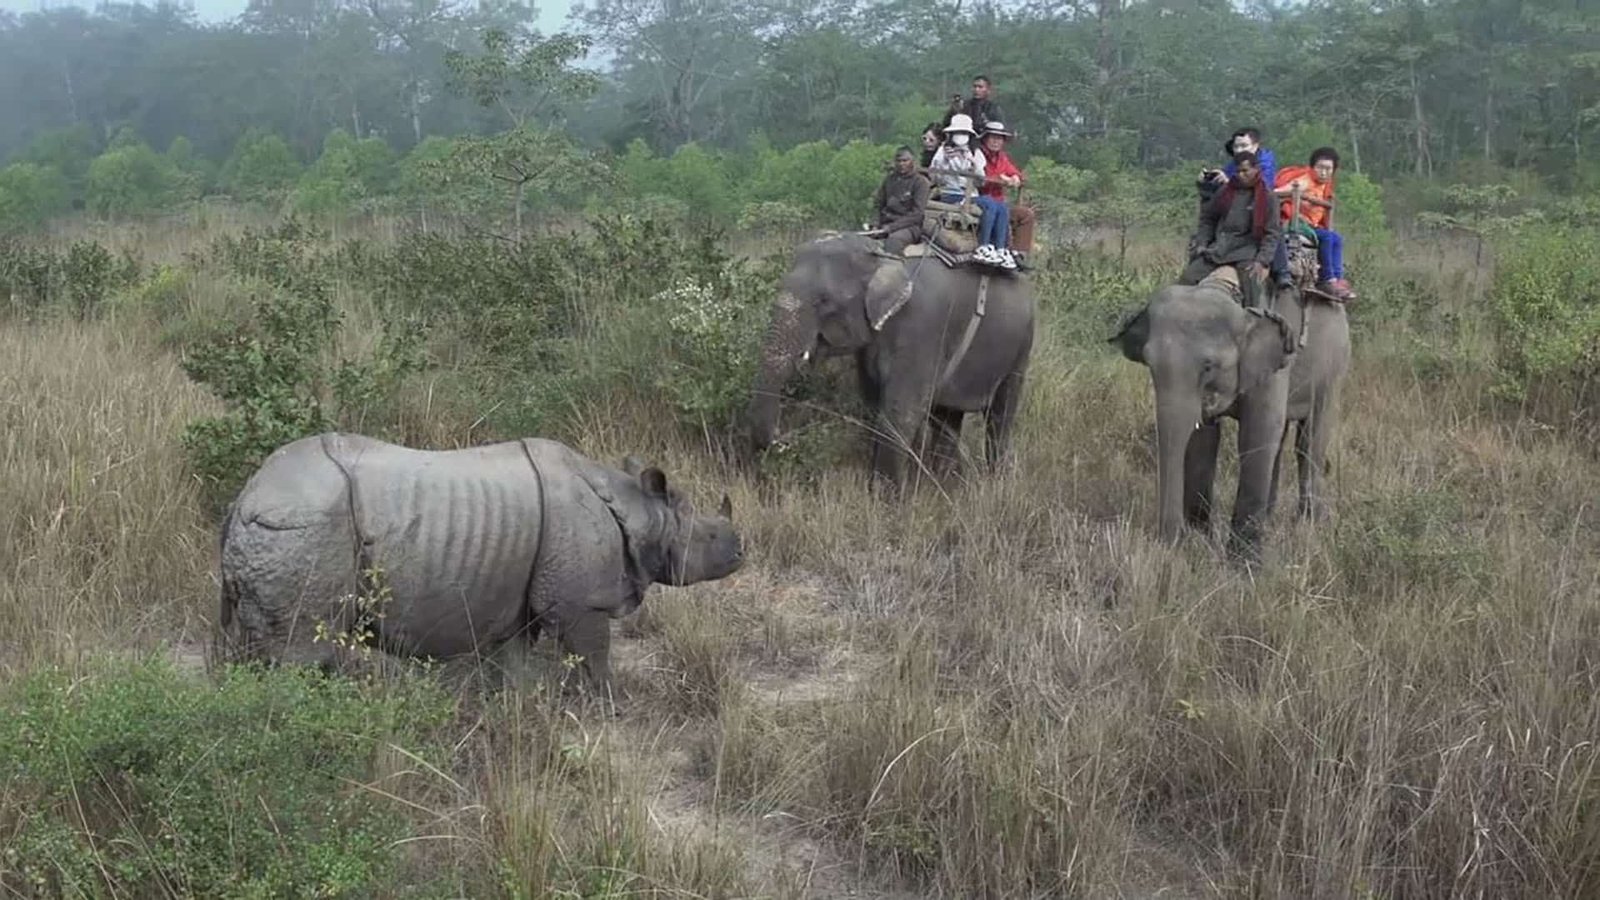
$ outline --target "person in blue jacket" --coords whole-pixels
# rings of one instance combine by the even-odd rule
[[[1254,153],[1259,164],[1261,178],[1270,191],[1276,180],[1276,161],[1272,150],[1261,145],[1261,136],[1259,130],[1253,127],[1243,127],[1233,133],[1228,144],[1230,156],[1243,152]],[[1270,268],[1274,283],[1280,288],[1292,287],[1292,277],[1289,270],[1287,248],[1287,242],[1279,240]],[[1231,182],[1237,174],[1237,164],[1231,158],[1222,170],[1223,174],[1220,183],[1225,184]]]

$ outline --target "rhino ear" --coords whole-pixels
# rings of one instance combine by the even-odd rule
[[[733,513],[733,509],[730,497],[725,492],[722,497],[719,509],[719,513],[723,518],[731,520]]]
[[[651,467],[644,470],[638,474],[639,483],[647,496],[659,499],[667,499],[667,479],[665,475],[659,468]]]

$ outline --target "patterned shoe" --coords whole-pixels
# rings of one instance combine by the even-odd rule
[[[1350,302],[1356,298],[1348,283],[1343,278],[1320,281],[1316,286],[1317,291],[1341,303]]]
[[[1011,251],[1005,248],[1001,248],[997,250],[997,264],[1003,269],[1014,271],[1018,269],[1018,264]]]

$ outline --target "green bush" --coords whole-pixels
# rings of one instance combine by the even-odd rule
[[[221,178],[224,186],[240,199],[276,204],[298,179],[301,167],[288,145],[277,135],[253,129],[239,139],[232,154],[224,166]]]
[[[91,163],[88,170],[85,200],[89,209],[97,214],[109,216],[123,216],[155,213],[172,205],[182,195],[183,181],[179,172],[168,159],[142,143],[125,143],[109,150]]]
[[[182,439],[193,470],[207,486],[214,509],[220,509],[264,458],[280,445],[340,424],[382,434],[382,421],[367,422],[369,415],[391,405],[404,377],[422,366],[420,325],[409,316],[386,317],[377,345],[364,360],[338,359],[334,353],[342,316],[332,300],[338,262],[332,253],[318,253],[322,234],[291,219],[274,230],[218,239],[208,260],[252,289],[254,310],[251,323],[191,349],[182,362],[187,375],[210,388],[228,406],[224,415],[197,420],[188,426]]]
[[[0,291],[11,300],[12,312],[30,314],[53,309],[83,318],[98,314],[111,294],[137,281],[141,270],[137,262],[128,253],[117,257],[99,243],[77,240],[60,253],[14,238],[0,238]]]
[[[66,177],[59,169],[26,162],[19,162],[0,169],[0,228],[34,228],[67,211],[71,202],[71,187]]]
[[[45,671],[7,689],[0,701],[0,891],[10,896],[371,896],[389,887],[409,825],[401,804],[363,786],[381,775],[374,760],[390,743],[426,758],[444,756],[431,737],[450,717],[451,698],[424,680],[399,679],[385,686],[328,678],[302,670],[227,669],[215,685],[161,661],[105,665],[85,676]]]
[[[1538,224],[1500,239],[1491,305],[1499,339],[1500,390],[1518,398],[1537,385],[1564,385],[1580,393],[1600,377],[1600,257],[1594,252],[1600,233],[1596,228]]]
[[[322,156],[302,174],[291,199],[292,205],[299,211],[324,215],[349,210],[360,201],[377,197],[394,189],[396,162],[394,154],[381,139],[371,138],[358,141],[342,129],[335,129],[326,136]]]

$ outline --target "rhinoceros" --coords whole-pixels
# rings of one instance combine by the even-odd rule
[[[725,494],[718,516],[700,515],[660,470],[629,457],[622,471],[593,461],[558,441],[532,438],[448,451],[417,450],[358,435],[331,432],[290,442],[269,455],[230,505],[221,528],[221,622],[243,658],[330,666],[335,658],[329,635],[369,628],[380,648],[397,654],[443,658],[491,650],[515,636],[552,632],[566,652],[577,655],[591,686],[610,686],[610,621],[638,609],[651,583],[683,585],[726,577],[741,567],[743,547]]]

